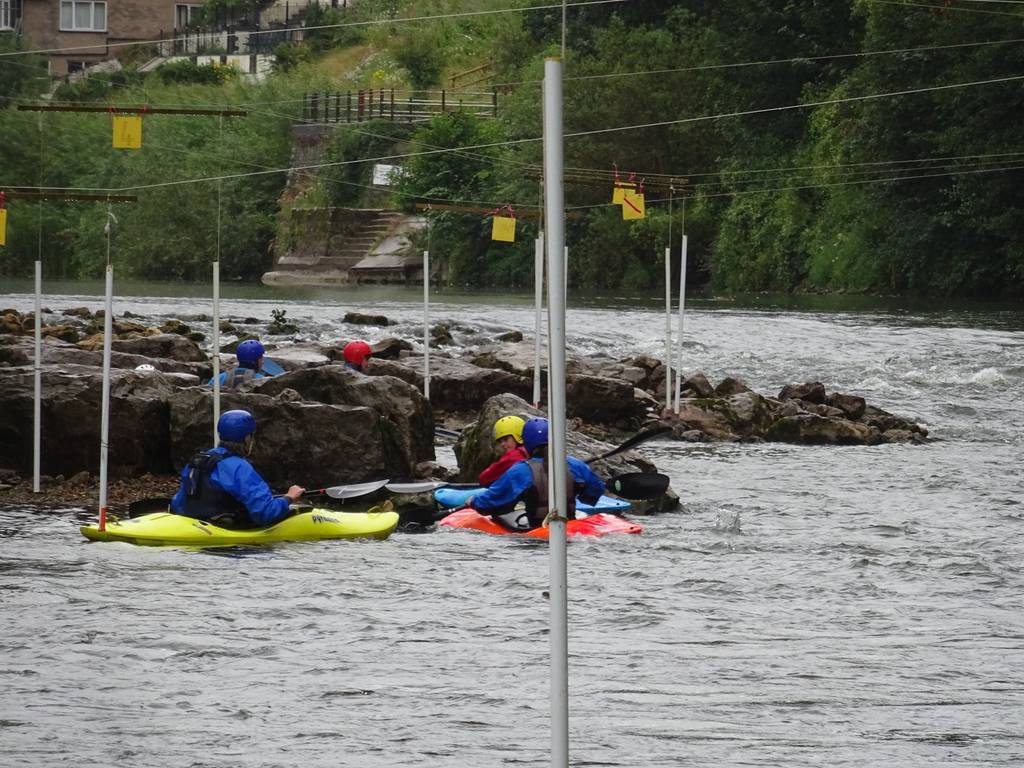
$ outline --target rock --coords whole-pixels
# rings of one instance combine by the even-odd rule
[[[684,393],[687,390],[692,391],[697,397],[706,398],[714,396],[715,391],[703,372],[698,372],[684,379],[681,389]]]
[[[16,348],[0,347],[0,364],[4,364],[14,366],[26,366],[31,364],[31,360],[27,354],[21,350]]]
[[[84,470],[69,477],[66,483],[67,485],[78,486],[88,486],[91,482],[91,476],[89,472]]]
[[[343,322],[358,325],[387,326],[392,324],[386,316],[380,315],[373,315],[351,312],[344,314]]]
[[[189,326],[177,319],[169,319],[160,328],[161,333],[174,333],[185,336],[186,336],[193,331]]]
[[[741,380],[731,377],[725,377],[714,390],[714,394],[719,397],[728,397],[742,393],[751,392],[750,388]]]
[[[98,473],[101,415],[102,372],[99,368],[64,364],[57,368],[47,365],[42,369],[42,405],[41,466],[46,473],[71,475],[83,471]],[[166,473],[171,470],[168,455],[168,410],[166,399],[174,389],[161,376],[140,376],[131,371],[111,369],[111,386],[108,470],[111,477],[135,476],[144,472]],[[0,368],[0,465],[28,473],[32,470],[33,453],[25,448],[27,436],[32,435],[34,382],[33,370],[25,368]]]
[[[454,341],[448,324],[437,324],[430,329],[431,339],[430,346],[435,347],[439,347],[443,345],[453,345]]]
[[[304,402],[284,402],[267,394],[226,392],[222,394],[222,410],[241,408],[253,414],[258,424],[254,452],[249,458],[270,485],[282,488],[294,483],[311,487],[325,487],[389,477],[409,477],[413,464],[397,442],[394,428],[372,408]],[[170,454],[175,467],[180,468],[194,452],[211,447],[212,393],[207,387],[180,391],[169,398],[170,422]]]
[[[388,376],[368,376],[340,365],[327,365],[289,372],[270,378],[255,381],[252,388],[256,394],[276,396],[290,389],[299,394],[306,402],[317,402],[332,405],[358,406],[372,408],[382,419],[382,427],[392,430],[405,458],[406,467],[404,477],[411,476],[411,464],[434,459],[434,423],[430,405],[417,388],[399,378]]]
[[[776,411],[776,415],[779,417],[788,417],[795,416],[799,413],[804,412],[802,405],[802,401],[795,399],[789,399],[781,402]]]
[[[896,428],[887,430],[881,434],[881,439],[883,443],[891,444],[894,443],[905,443],[922,444],[927,442],[925,436],[920,433],[909,430]]]
[[[207,362],[207,356],[195,343],[181,336],[174,334],[158,334],[132,339],[114,339],[111,344],[112,350],[125,353],[140,355],[150,358],[163,358],[185,362]]]
[[[517,343],[523,341],[523,334],[517,330],[512,330],[498,335],[497,340],[503,342],[508,342]]]
[[[371,345],[372,357],[376,359],[398,359],[403,351],[412,351],[413,348],[411,344],[405,340],[393,337],[388,337]],[[338,359],[343,359],[340,355]]]
[[[86,319],[92,319],[93,314],[87,307],[78,307],[76,308],[66,309],[61,312],[61,314],[68,316],[78,317]]]
[[[783,387],[778,396],[777,400],[799,399],[807,403],[824,404],[826,401],[826,394],[824,385],[819,382],[809,382],[799,385],[787,385]]]
[[[465,361],[439,356],[431,356],[430,362],[431,370],[430,401],[433,408],[444,411],[464,413],[478,411],[489,397],[504,393],[514,394],[524,399],[532,398],[533,386],[532,380],[500,370],[480,368]],[[370,376],[392,375],[412,384],[419,390],[423,391],[423,357],[411,355],[400,361],[373,360],[367,371]]]
[[[81,335],[78,329],[70,325],[49,325],[43,326],[40,330],[40,335],[44,337],[52,337],[70,343],[76,343],[81,339]]]
[[[805,413],[779,419],[765,432],[765,439],[784,442],[811,444],[872,445],[881,441],[881,436],[878,430],[861,423],[844,420],[826,418],[816,414]]]
[[[646,413],[646,405],[636,400],[633,395],[634,388],[630,382],[604,377],[581,375],[566,375],[566,412],[568,417],[577,417],[605,424],[610,424],[623,429],[635,429],[639,427]]]
[[[267,352],[267,356],[287,371],[296,370],[303,368],[320,366],[329,364],[333,359],[322,346],[312,343],[301,343],[282,346]]]
[[[866,400],[862,397],[835,392],[827,397],[826,403],[830,406],[841,410],[846,418],[853,420],[859,419],[864,415],[866,408]]]

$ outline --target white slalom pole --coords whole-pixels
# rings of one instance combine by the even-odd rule
[[[533,404],[535,408],[539,408],[541,397],[541,362],[543,286],[544,254],[544,235],[542,231],[535,241],[535,334],[534,355]]]
[[[214,260],[212,278],[213,284],[213,326],[212,330],[213,350],[213,446],[219,446],[219,435],[217,430],[220,414],[220,397],[221,393],[220,378],[220,295],[219,260]]]
[[[550,358],[548,463],[554,491],[549,500],[550,583],[552,676],[551,680],[552,768],[567,768],[569,759],[568,730],[568,650],[566,530],[565,505],[568,493],[566,473],[565,362],[565,250],[562,61],[556,57],[545,60],[543,132],[546,199],[549,311],[549,342]]]
[[[34,400],[33,423],[33,493],[40,493],[41,441],[41,324],[42,261],[36,260],[35,265],[35,297],[34,310],[35,314],[34,343]]]
[[[681,410],[681,387],[683,376],[683,349],[684,315],[687,254],[687,235],[683,234],[682,239],[682,246],[679,289],[678,345],[677,349],[675,410],[678,415]]]
[[[665,364],[666,410],[671,410],[672,404],[672,381],[671,370],[672,348],[672,322],[671,299],[671,280],[670,247],[665,247],[665,266]]]
[[[430,396],[430,336],[429,313],[429,250],[423,251],[423,276],[424,282],[423,286],[424,296],[424,396],[429,402]]]
[[[112,330],[113,266],[108,263],[106,267],[106,282],[104,328],[103,366],[101,414],[100,467],[99,490],[99,516],[98,527],[101,532],[105,530],[107,511],[107,487],[108,465],[109,422],[110,372],[111,360]]]

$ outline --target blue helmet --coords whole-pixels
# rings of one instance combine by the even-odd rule
[[[522,436],[522,442],[528,453],[532,455],[538,447],[548,444],[549,423],[547,419],[543,418],[532,418],[527,421],[523,427]]]
[[[217,429],[220,439],[236,442],[241,442],[249,435],[255,432],[257,425],[253,416],[245,410],[231,410],[223,413],[218,420]]]
[[[236,349],[236,357],[240,364],[250,367],[254,366],[265,354],[265,350],[260,341],[253,339],[241,342]]]

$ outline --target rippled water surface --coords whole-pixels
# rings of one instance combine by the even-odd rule
[[[1019,311],[802,311],[748,308],[706,302],[687,315],[686,370],[738,375],[764,394],[810,378],[926,424],[937,440],[925,446],[823,447],[657,443],[645,450],[684,497],[682,512],[643,520],[644,534],[570,544],[571,756],[578,766],[1018,766],[1024,764],[1024,486],[1020,469],[1024,410],[1024,314]],[[543,766],[549,760],[547,553],[545,545],[457,531],[397,533],[387,542],[302,543],[257,550],[206,552],[86,543],[76,531],[88,512],[45,505],[0,510],[0,764],[15,766]],[[264,317],[281,306],[314,338],[332,341],[355,333],[339,320],[347,310],[381,312],[399,325],[360,333],[421,338],[422,309],[414,294],[351,292],[293,297],[239,289],[226,303],[225,315]],[[567,319],[571,348],[578,353],[662,353],[663,316],[626,301],[604,300],[574,306]],[[529,302],[515,298],[441,296],[431,312],[465,345],[511,327],[533,328]],[[167,317],[210,312],[203,299],[119,298],[115,310]],[[50,295],[44,303],[54,309],[100,305],[95,296]],[[4,304],[29,310],[31,296],[8,293]]]

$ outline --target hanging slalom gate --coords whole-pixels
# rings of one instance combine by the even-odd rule
[[[479,118],[490,119],[498,116],[498,93],[496,88],[489,91],[409,91],[397,92],[393,89],[367,89],[358,91],[336,92],[307,92],[303,98],[302,123],[357,123],[376,119],[399,123],[418,123],[425,122],[438,115],[453,112],[468,112]]]

